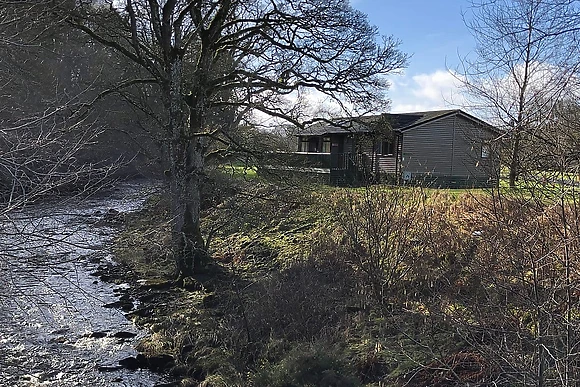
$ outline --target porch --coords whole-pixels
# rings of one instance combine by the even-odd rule
[[[279,166],[284,166],[284,169],[305,173],[314,173],[327,175],[326,181],[331,185],[344,186],[350,186],[363,184],[371,180],[372,172],[370,158],[366,154],[350,152],[336,153],[308,152],[294,152],[292,153],[276,154],[279,161]]]

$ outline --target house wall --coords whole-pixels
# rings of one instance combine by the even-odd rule
[[[378,155],[378,167],[380,172],[383,173],[396,173],[396,160],[395,156],[384,156]]]
[[[481,146],[484,141],[493,138],[493,134],[482,128],[472,121],[458,115],[451,115],[405,131],[403,135],[403,147],[401,165],[404,178],[408,178],[410,173],[411,179],[416,180],[424,179],[426,182],[441,186],[461,186],[468,185],[477,186],[496,184],[491,181],[487,184],[489,179],[494,176],[491,170],[492,160],[481,159]]]
[[[486,179],[497,174],[499,166],[497,162],[497,158],[492,157],[482,158],[482,148],[483,144],[490,144],[497,135],[487,130],[471,121],[459,116],[458,115],[455,125],[455,148],[453,163],[452,176],[469,176],[474,177],[479,180]]]
[[[389,156],[378,154],[378,150],[379,144],[375,142],[374,144],[372,138],[361,140],[359,135],[358,143],[355,150],[349,150],[349,152],[355,152],[365,156],[365,161],[369,164],[365,167],[370,168],[370,172],[384,174],[395,174],[397,166],[396,153]],[[395,141],[395,150],[398,146],[397,137],[395,137],[393,141]]]
[[[393,174],[397,173],[397,165],[398,167],[397,159],[397,155],[399,155],[400,149],[398,138],[396,135],[393,139],[394,142],[395,152],[393,155],[387,156],[381,155],[377,155],[377,164],[379,172],[385,174]]]

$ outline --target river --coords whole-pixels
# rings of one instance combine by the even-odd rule
[[[150,193],[157,188],[150,184],[136,183],[124,183],[97,197],[65,200],[46,205],[34,205],[12,214],[0,224],[0,386],[152,386],[166,382],[163,376],[144,370],[131,371],[117,366],[119,360],[136,354],[134,344],[144,335],[117,309],[104,306],[119,299],[117,290],[130,285],[105,283],[92,275],[100,264],[114,262],[108,249],[117,230],[111,223],[121,214],[138,209]]]

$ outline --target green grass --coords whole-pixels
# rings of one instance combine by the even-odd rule
[[[218,170],[222,171],[222,173],[232,176],[237,177],[242,177],[248,179],[254,179],[258,177],[257,170],[256,166],[250,166],[235,164],[229,164],[225,165],[218,166]]]
[[[516,182],[515,187],[510,187],[506,172],[500,180],[499,188],[494,192],[500,195],[521,198],[521,199],[539,201],[548,204],[555,201],[559,201],[563,199],[567,202],[576,201],[580,192],[580,187],[575,185],[580,182],[578,175],[571,173],[564,173],[548,171],[528,171],[524,174],[522,174]]]
[[[529,198],[541,196],[544,199],[556,198],[565,192],[567,196],[573,191],[577,191],[572,183],[580,183],[580,174],[572,172],[542,171],[529,171],[521,175],[517,182],[515,187],[509,187],[508,170],[503,167],[500,179],[499,186],[495,188],[422,188],[427,195],[431,195],[434,192],[445,192],[456,198],[467,193],[476,195],[487,194],[494,191],[504,195],[522,195]],[[257,167],[253,166],[238,164],[225,164],[218,167],[221,172],[229,176],[235,177],[239,177],[250,180],[259,178]],[[327,194],[337,189],[336,187],[321,184],[313,189],[320,194]],[[338,188],[359,191],[364,190],[364,187],[354,187],[352,188]],[[391,189],[395,186],[383,184],[379,186],[385,189]]]

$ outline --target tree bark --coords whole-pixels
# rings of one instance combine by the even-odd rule
[[[514,136],[513,142],[511,150],[509,170],[509,188],[515,188],[518,176],[519,176],[519,167],[520,145],[520,134],[518,131]]]
[[[200,271],[207,255],[200,225],[201,197],[201,189],[204,166],[204,149],[201,137],[197,136],[197,130],[201,125],[200,118],[193,108],[187,108],[184,102],[181,91],[182,77],[182,58],[176,58],[171,65],[170,74],[171,80],[169,85],[170,119],[171,142],[170,147],[170,183],[172,226],[172,240],[173,252],[179,276],[187,276]]]
[[[172,232],[173,238],[173,252],[177,266],[178,271],[180,276],[187,276],[200,271],[207,255],[205,249],[203,237],[201,233],[199,213],[200,213],[201,201],[200,187],[201,183],[199,175],[194,173],[184,174],[182,168],[174,168],[174,170],[179,170],[177,176],[171,179],[171,185],[173,228]]]

